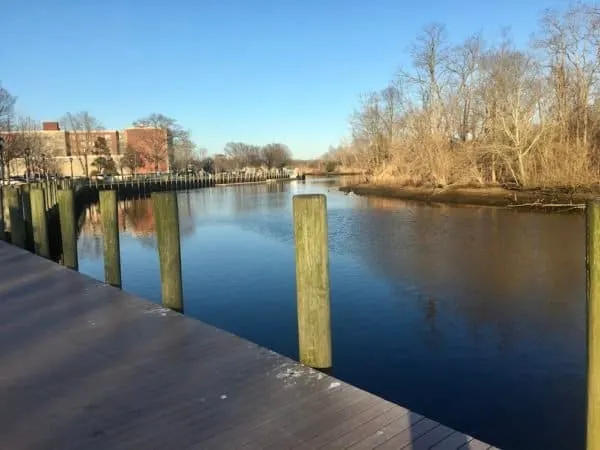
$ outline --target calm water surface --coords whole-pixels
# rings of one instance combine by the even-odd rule
[[[358,197],[337,192],[335,179],[300,182],[221,187],[179,193],[184,291],[186,313],[297,359],[294,255],[291,209],[292,195],[302,193],[327,193],[328,203],[334,372],[335,376],[504,449],[583,449],[585,394],[585,306],[584,221],[582,215],[554,215],[508,211],[499,209],[433,206],[387,199]],[[160,299],[160,276],[150,200],[137,200],[120,203],[122,265],[124,289],[159,303]],[[96,209],[91,207],[79,240],[80,271],[103,280],[102,238]]]

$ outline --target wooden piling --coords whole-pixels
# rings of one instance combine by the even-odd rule
[[[179,312],[183,312],[184,305],[183,298],[180,243],[177,196],[176,192],[167,192],[165,193],[153,193],[152,195],[154,220],[156,225],[162,289],[162,302],[163,306]]]
[[[51,207],[56,203],[57,199],[57,181],[51,181],[51,201],[49,206]]]
[[[122,286],[121,275],[120,252],[120,245],[118,223],[118,209],[117,192],[114,190],[99,191],[100,213],[103,233],[104,247],[104,257],[105,279],[106,283],[119,288]]]
[[[586,450],[600,450],[600,444],[600,201],[589,202],[586,209],[586,250],[587,284],[587,413]]]
[[[330,368],[332,364],[330,312],[330,296],[328,246],[328,233],[326,203],[326,197],[320,194],[316,195],[298,195],[293,197],[293,207],[294,229],[296,248],[296,278],[299,345],[300,362],[315,368]]]
[[[63,255],[62,256],[63,265],[74,270],[78,270],[77,235],[77,227],[75,213],[75,207],[74,192],[71,188],[59,191],[58,196],[59,215]]]
[[[43,181],[40,184],[45,196],[45,202],[48,206],[50,203],[50,199],[49,194],[48,183]]]
[[[5,189],[3,185],[0,185],[0,240],[6,241],[5,221],[4,206],[4,197]],[[1,178],[0,180],[0,184],[2,182]]]
[[[34,251],[34,240],[32,218],[32,213],[30,195],[30,188],[31,188],[29,184],[23,184],[19,186],[21,199],[23,220],[24,220],[26,236],[26,248],[31,251]]]
[[[47,225],[47,215],[46,217],[47,209],[44,190],[40,189],[31,189],[29,193],[33,233],[33,238],[34,250],[37,255],[47,258],[50,258],[50,250]]]
[[[26,248],[27,237],[25,220],[23,218],[23,214],[20,190],[15,188],[9,188],[7,191],[7,200],[9,211],[11,238],[11,242],[12,244],[21,248]]]

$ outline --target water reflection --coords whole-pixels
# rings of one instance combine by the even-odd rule
[[[156,248],[156,226],[153,214],[151,198],[139,198],[118,201],[118,226],[120,235],[134,237],[141,245],[152,248]],[[95,259],[102,258],[103,247],[102,230],[100,219],[100,207],[98,203],[90,205],[85,212],[85,219],[81,227],[78,243],[79,257],[86,259]],[[192,205],[191,194],[188,192],[178,197],[178,201],[180,232],[183,239],[196,231],[195,223],[196,214]]]
[[[372,212],[374,207],[391,209],[392,214],[357,214],[355,226],[361,237],[351,242],[354,253],[360,253],[374,273],[385,275],[399,291],[415,288],[427,299],[438,297],[451,298],[454,311],[472,324],[500,328],[509,336],[514,328],[526,333],[534,322],[555,330],[565,325],[565,315],[582,315],[583,304],[572,300],[583,298],[585,285],[583,215],[550,215],[509,211],[492,208],[461,208],[446,206],[423,207],[415,204],[369,198],[365,203],[357,205]],[[529,327],[511,327],[514,321],[527,322]]]
[[[184,290],[187,313],[286,354],[296,357],[294,256],[291,211],[293,194],[322,191],[328,195],[328,206],[334,359],[334,375],[501,447],[523,449],[581,448],[583,444],[584,402],[584,254],[583,217],[579,215],[550,215],[494,209],[426,205],[387,199],[358,197],[338,192],[335,178],[315,181],[243,185],[205,189],[179,194]],[[119,204],[124,288],[158,302],[160,290],[152,213],[150,200],[135,200]],[[97,208],[90,208],[80,238],[81,271],[102,278],[100,225]]]

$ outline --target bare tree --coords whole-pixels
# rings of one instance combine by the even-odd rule
[[[8,134],[11,130],[11,122],[13,118],[14,110],[14,105],[17,99],[8,91],[0,85],[0,132],[8,133],[3,138],[6,142],[10,135]],[[1,149],[0,158],[0,175],[3,180],[7,176],[6,171],[6,150]]]
[[[400,75],[416,86],[420,95],[421,103],[427,115],[432,136],[439,132],[447,132],[448,124],[444,122],[444,112],[445,108],[444,99],[444,91],[447,87],[447,64],[449,52],[445,27],[441,24],[435,23],[424,27],[422,31],[417,37],[416,42],[411,51],[413,62],[413,71],[401,71]]]
[[[597,85],[600,62],[598,55],[600,40],[600,30],[597,12],[593,5],[577,4],[563,12],[548,11],[543,15],[541,32],[536,45],[546,51],[546,63],[550,66],[556,102],[554,110],[563,135],[571,135],[580,143],[587,144],[589,136],[589,112],[590,98],[593,94]]]
[[[6,175],[10,177],[11,173],[15,173],[20,165],[15,163],[21,161],[26,176],[29,171],[39,170],[41,159],[43,152],[43,142],[41,138],[39,123],[33,119],[29,117],[22,116],[15,119],[10,123],[10,132],[5,134],[5,142],[3,154],[3,163],[6,170]]]
[[[458,44],[450,45],[443,26],[436,23],[424,28],[411,48],[412,63],[402,68],[395,82],[382,91],[376,91],[364,97],[359,108],[351,117],[352,137],[332,150],[323,159],[334,163],[373,173],[373,181],[442,185],[465,183],[516,183],[522,186],[576,186],[590,182],[600,174],[600,14],[597,6],[578,4],[559,12],[545,12],[535,43],[536,52],[514,46],[509,34],[504,32],[498,45],[487,48],[477,33]]]
[[[189,130],[183,130],[180,135],[180,136],[173,144],[173,162],[172,167],[177,170],[182,171],[186,170],[196,156],[196,144],[191,139]]]
[[[144,141],[148,151],[146,155],[146,159],[153,164],[156,172],[158,172],[161,162],[167,161],[168,168],[172,168],[187,158],[188,152],[193,151],[194,144],[191,140],[189,131],[185,130],[178,124],[177,120],[160,113],[153,113],[145,117],[136,120],[133,125],[140,128],[152,128],[161,130],[161,132],[145,134]]]
[[[234,168],[241,169],[247,167],[258,167],[262,164],[261,157],[261,147],[259,146],[248,144],[241,142],[231,142],[226,144],[224,152],[228,159],[232,161],[234,165]]]
[[[16,98],[7,90],[0,85],[0,132],[6,132],[10,131],[10,125],[14,112],[14,106],[16,102]]]
[[[269,170],[275,168],[281,169],[287,165],[291,160],[292,156],[291,152],[289,148],[283,144],[277,143],[273,143],[262,147],[261,152],[261,158],[264,163]]]
[[[237,162],[224,154],[216,154],[213,160],[213,164],[214,172],[217,173],[226,172],[235,169]]]
[[[137,169],[143,167],[144,165],[143,155],[139,151],[132,147],[133,146],[128,145],[123,154],[119,162],[122,171],[124,169],[128,169],[132,175],[135,175]]]
[[[481,59],[483,51],[483,41],[480,35],[478,34],[470,37],[462,44],[455,47],[451,50],[450,55],[446,62],[447,70],[451,76],[450,82],[455,94],[450,100],[454,107],[451,110],[450,122],[453,129],[458,130],[460,138],[464,141],[468,140],[469,133],[475,134],[477,118],[475,112],[476,91]]]
[[[86,111],[82,111],[77,113],[72,113],[68,112],[61,120],[63,128],[68,131],[68,143],[71,154],[75,156],[80,164],[86,178],[89,177],[90,172],[89,168],[91,159],[98,148],[96,142],[99,137],[97,131],[105,129],[99,120]]]
[[[364,96],[360,111],[355,112],[351,119],[353,138],[356,143],[362,143],[368,166],[372,169],[385,163],[388,159],[390,155],[390,147],[392,143],[394,123],[396,118],[396,100],[398,95],[394,88],[390,87],[380,93],[374,92]]]
[[[519,51],[510,49],[503,49],[488,53],[485,64],[487,71],[487,81],[494,91],[495,116],[488,123],[493,133],[494,145],[498,152],[504,155],[509,169],[515,181],[523,185],[528,184],[530,178],[528,159],[530,155],[536,148],[546,129],[546,124],[541,114],[543,94],[543,82],[539,72],[539,65],[531,56]]]

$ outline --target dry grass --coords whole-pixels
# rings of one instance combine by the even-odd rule
[[[446,187],[458,185],[463,186],[483,187],[503,183],[514,183],[516,178],[517,184],[524,188],[549,188],[566,187],[574,189],[583,186],[589,186],[595,181],[589,160],[589,149],[584,146],[557,144],[541,145],[525,159],[525,168],[528,175],[526,183],[518,179],[517,161],[508,154],[492,159],[492,155],[499,154],[490,151],[489,146],[479,146],[474,144],[444,145],[438,142],[426,144],[407,143],[401,147],[397,147],[385,163],[372,169],[368,179],[370,183],[379,185],[424,186]],[[355,168],[344,167],[348,171],[359,171]],[[496,174],[496,180],[492,175],[492,169]]]

